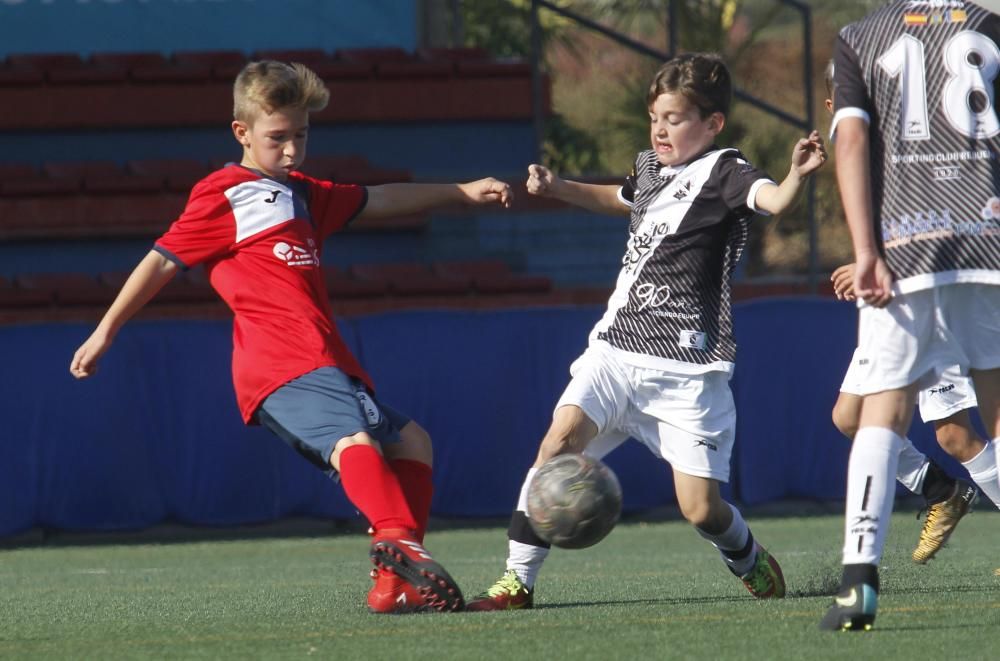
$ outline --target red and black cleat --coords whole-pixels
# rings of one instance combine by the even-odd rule
[[[398,614],[424,612],[428,610],[423,595],[413,586],[388,570],[372,569],[371,576],[375,582],[367,597],[369,611],[373,613],[386,614]]]
[[[464,599],[458,585],[443,567],[433,559],[429,553],[410,531],[398,529],[387,529],[376,532],[372,544],[370,554],[372,561],[380,571],[391,572],[404,582],[408,583],[423,600],[423,610],[443,612],[458,611],[464,609]]]

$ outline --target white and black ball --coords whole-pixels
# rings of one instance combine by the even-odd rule
[[[548,543],[562,548],[579,549],[594,545],[610,533],[619,519],[622,507],[622,490],[615,474],[602,461],[580,454],[563,454],[546,461],[534,475],[529,485],[527,497],[527,512],[530,523],[536,534]]]

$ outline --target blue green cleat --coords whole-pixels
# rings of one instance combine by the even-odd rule
[[[837,631],[868,631],[873,628],[877,607],[877,593],[871,585],[860,583],[852,586],[840,592],[835,598],[834,603],[827,612],[819,624],[820,630]]]

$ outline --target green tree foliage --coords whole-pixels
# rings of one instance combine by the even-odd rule
[[[543,7],[539,12],[543,45],[543,64],[552,79],[554,114],[546,118],[542,160],[563,174],[625,174],[637,152],[649,146],[649,128],[645,102],[649,81],[662,61],[636,53]],[[730,65],[736,87],[796,117],[806,117],[803,89],[803,37],[800,14],[781,0],[674,0],[677,42],[673,45],[676,52],[719,52]],[[735,101],[719,144],[737,146],[757,165],[779,180],[786,174],[793,143],[806,132],[745,102]],[[531,50],[530,0],[466,0],[461,4],[467,44],[483,47],[498,57],[529,57]],[[779,218],[752,226],[747,273],[804,272],[807,263],[809,226],[803,194],[798,205]],[[670,48],[668,24],[671,0],[564,0],[558,4],[666,54]],[[806,0],[812,11],[814,47],[812,104],[818,128],[825,134],[828,125],[821,103],[824,96],[822,74],[838,28],[870,11],[880,0]],[[828,269],[850,258],[850,250],[839,207],[832,164],[818,174],[816,204],[822,265]]]

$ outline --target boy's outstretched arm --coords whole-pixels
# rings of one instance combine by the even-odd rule
[[[819,132],[814,130],[807,138],[800,139],[793,148],[790,171],[780,185],[768,184],[760,187],[756,195],[755,202],[756,207],[771,214],[779,214],[786,210],[792,203],[800,190],[802,181],[825,163],[826,155],[824,144]]]
[[[526,186],[529,194],[558,199],[564,202],[598,213],[611,215],[628,216],[631,209],[618,198],[619,185],[609,185],[589,184],[562,179],[542,165],[533,164],[528,167],[529,174]]]
[[[423,211],[439,206],[454,203],[479,204],[498,204],[504,207],[510,207],[513,197],[509,184],[490,177],[466,183],[433,184],[411,183],[394,183],[368,187],[368,200],[358,219],[390,217]]]
[[[150,251],[134,270],[92,334],[76,351],[71,362],[70,371],[73,376],[79,379],[88,377],[96,373],[98,360],[107,351],[120,328],[174,276],[178,269],[175,264],[156,251]]]

